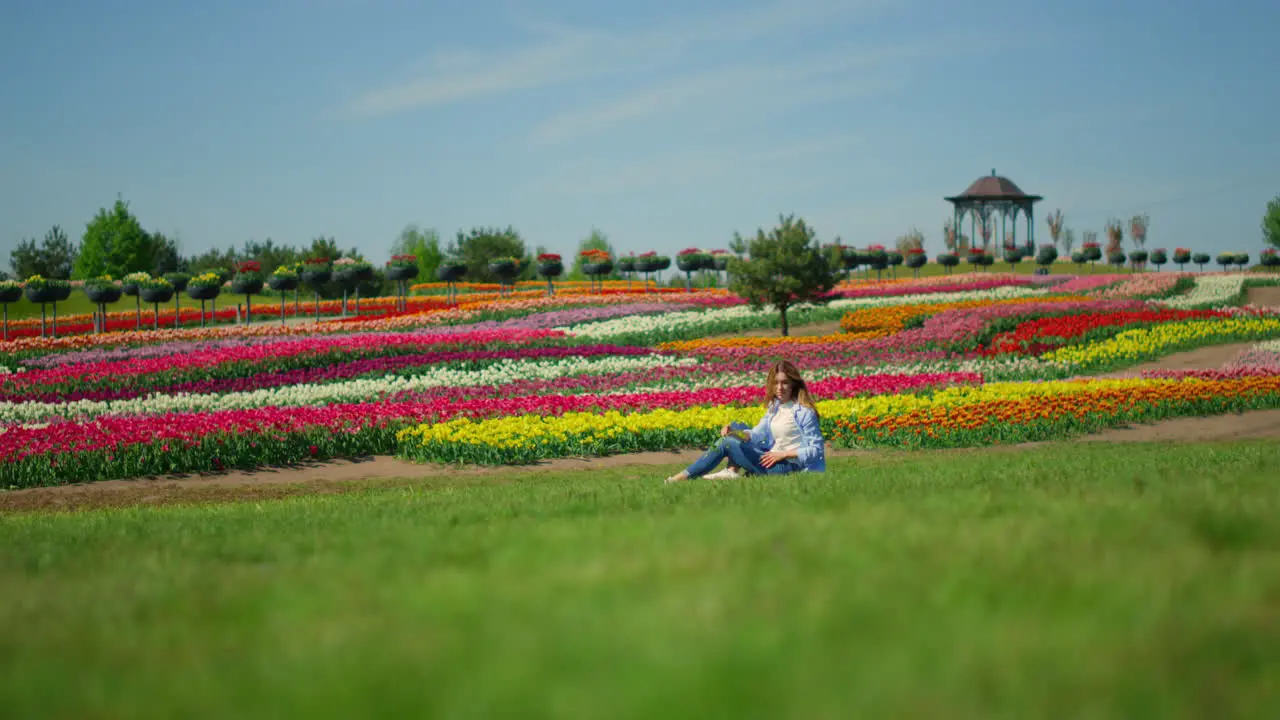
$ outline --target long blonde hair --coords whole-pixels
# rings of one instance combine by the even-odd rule
[[[817,413],[815,402],[807,387],[797,367],[789,361],[784,360],[774,364],[769,371],[766,380],[766,408],[770,407],[776,398],[775,392],[778,375],[781,374],[789,380],[792,387],[792,394],[796,403]]]

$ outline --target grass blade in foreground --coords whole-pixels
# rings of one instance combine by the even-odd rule
[[[1062,715],[1101,717],[1274,717],[1279,713],[1280,631],[1274,611],[1280,584],[1280,457],[1270,443],[1210,446],[1062,446],[1008,454],[935,454],[831,460],[831,472],[816,476],[663,486],[631,469],[503,477],[501,484],[431,490],[420,487],[258,504],[0,518],[0,583],[7,591],[0,609],[0,700],[12,716],[153,717],[553,716],[562,718],[865,717],[1027,718]]]

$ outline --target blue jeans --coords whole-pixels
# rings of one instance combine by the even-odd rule
[[[690,478],[699,477],[711,471],[723,460],[727,458],[734,464],[750,474],[784,474],[798,471],[802,468],[796,459],[783,460],[768,468],[763,467],[760,461],[765,452],[752,445],[732,436],[722,438],[710,449],[685,470]],[[748,430],[751,428],[740,422],[734,422],[729,426],[734,430]]]

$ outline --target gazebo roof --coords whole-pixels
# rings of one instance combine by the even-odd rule
[[[997,175],[993,168],[991,175],[978,178],[960,195],[943,198],[950,202],[965,201],[997,201],[1001,200],[1014,201],[1029,201],[1034,202],[1042,199],[1042,196],[1026,194],[1012,181],[1002,176]]]

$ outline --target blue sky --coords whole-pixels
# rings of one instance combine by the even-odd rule
[[[568,253],[596,226],[623,252],[725,247],[735,229],[747,233],[787,212],[809,219],[825,240],[886,244],[914,226],[925,232],[929,251],[937,252],[949,206],[942,200],[994,169],[1046,200],[1038,207],[1037,238],[1048,239],[1043,213],[1061,207],[1075,231],[1100,230],[1110,216],[1151,215],[1150,246],[1258,252],[1263,206],[1280,191],[1279,3],[1268,0],[1075,0],[1068,2],[901,0],[508,1],[306,0],[183,2],[156,0],[5,0],[0,15],[0,266],[19,240],[60,224],[77,238],[96,210],[123,195],[146,227],[177,235],[186,254],[255,238],[302,244],[323,233],[381,260],[406,223],[437,228],[445,238],[474,225],[514,225],[530,244]]]

